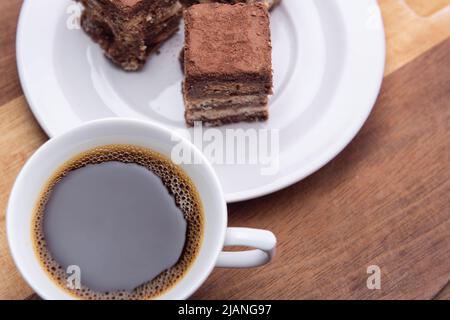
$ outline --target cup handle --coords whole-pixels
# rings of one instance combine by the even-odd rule
[[[216,265],[216,267],[232,268],[248,268],[261,266],[271,261],[275,254],[276,238],[272,232],[266,230],[246,228],[228,228],[226,232],[224,246],[246,246],[254,248],[256,250],[252,250],[233,252],[222,251],[219,255]]]

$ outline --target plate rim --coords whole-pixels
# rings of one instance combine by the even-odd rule
[[[380,7],[376,0],[365,0],[366,7],[371,6],[378,9],[379,25],[379,32],[374,33],[369,37],[373,43],[371,47],[372,51],[376,51],[377,61],[372,69],[377,69],[378,72],[374,87],[370,90],[371,94],[367,96],[364,105],[367,105],[364,115],[360,119],[356,119],[351,122],[352,126],[350,131],[345,135],[341,136],[337,144],[331,146],[318,157],[314,159],[313,163],[306,168],[302,167],[286,175],[279,177],[271,182],[255,188],[247,189],[243,191],[225,193],[224,196],[228,204],[262,197],[274,193],[290,186],[302,180],[322,168],[337,156],[355,137],[366,122],[374,107],[380,92],[384,76],[386,60],[386,46],[385,29]],[[24,18],[30,7],[31,0],[24,0],[21,8],[17,26],[16,39],[16,59],[19,78],[24,95],[31,110],[36,119],[49,138],[59,135],[51,129],[33,98],[33,96],[25,78],[24,64],[21,44],[23,43],[24,31]],[[341,1],[335,0],[340,10],[343,8]],[[154,122],[150,118],[145,121]],[[356,0],[361,3],[364,1]]]

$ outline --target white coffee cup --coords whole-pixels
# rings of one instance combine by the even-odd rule
[[[32,220],[33,210],[44,185],[52,174],[65,162],[80,153],[95,147],[112,144],[131,144],[149,148],[169,157],[175,145],[182,146],[183,150],[191,151],[199,161],[194,164],[179,164],[193,181],[200,195],[204,207],[205,221],[203,242],[198,256],[189,271],[177,284],[161,295],[158,299],[185,299],[194,293],[206,279],[214,267],[243,268],[257,267],[265,264],[271,260],[274,254],[276,242],[275,236],[269,231],[245,228],[227,228],[227,208],[218,178],[209,162],[197,148],[187,140],[161,126],[147,122],[135,120],[114,118],[89,122],[49,141],[39,148],[27,162],[18,176],[11,193],[7,210],[7,232],[10,249],[14,260],[23,277],[39,296],[45,299],[71,299],[75,297],[55,283],[42,267],[34,250],[32,240]],[[224,246],[248,246],[256,249],[240,252],[222,252]]]

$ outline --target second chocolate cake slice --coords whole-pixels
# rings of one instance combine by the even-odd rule
[[[271,45],[268,10],[264,5],[258,4],[200,4],[189,7],[185,12],[185,49],[184,56],[185,80],[183,86],[184,98],[186,111],[185,115],[187,124],[192,126],[196,120],[212,126],[241,121],[267,120],[268,116],[268,95],[272,93],[272,72]]]
[[[81,26],[90,37],[102,47],[106,56],[123,69],[133,71],[141,68],[145,63],[150,53],[155,50],[166,40],[178,30],[182,14],[182,6],[178,0],[76,0],[83,3],[84,9],[81,21]]]

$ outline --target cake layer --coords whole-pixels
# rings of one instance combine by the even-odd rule
[[[122,17],[129,18],[141,13],[145,12],[146,14],[157,15],[159,11],[164,10],[170,7],[179,2],[178,0],[159,0],[157,1],[151,0],[86,0],[74,0],[83,4],[84,8],[90,8],[98,10],[101,10],[104,15],[108,15],[115,16],[120,19]]]
[[[257,107],[251,107],[235,109],[228,109],[217,111],[211,110],[207,110],[190,112],[186,112],[185,116],[186,118],[186,122],[189,126],[193,126],[195,121],[199,121],[208,126],[218,126],[231,123],[243,121],[249,122],[258,121],[263,121],[267,120],[269,116],[267,106],[261,106]]]
[[[246,82],[244,81],[205,81],[193,82],[186,79],[183,85],[183,90],[186,96],[190,98],[203,98],[227,96],[246,95],[267,95],[272,94],[272,86],[271,82],[262,81],[254,82],[250,80]]]
[[[176,32],[179,28],[180,21],[182,17],[182,12],[178,10],[178,13],[172,16],[168,19],[158,24],[153,24],[148,26],[145,31],[144,36],[146,45],[148,50],[153,51],[154,47],[159,45],[166,40]]]
[[[196,99],[185,99],[186,110],[190,111],[201,110],[211,110],[209,109],[217,110],[226,109],[243,108],[251,106],[266,106],[268,103],[268,97],[265,95],[255,95],[253,96],[242,96],[226,97],[218,98]]]
[[[264,4],[267,8],[271,9],[281,2],[281,0],[180,0],[184,5],[188,6],[201,3],[215,3],[213,2],[220,3],[227,3],[231,4],[242,3],[259,3]],[[129,0],[132,1],[134,0]]]
[[[271,47],[268,10],[262,5],[247,5],[241,4],[231,5],[209,4],[200,4],[189,7],[185,12],[185,73],[186,79],[190,87],[190,82],[211,81],[235,81],[239,82],[258,81],[271,83],[272,79]]]

